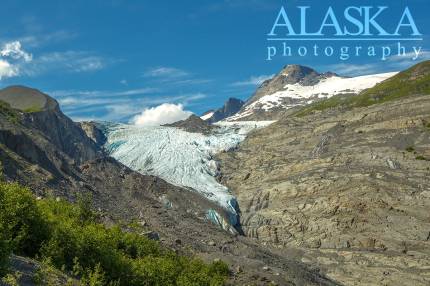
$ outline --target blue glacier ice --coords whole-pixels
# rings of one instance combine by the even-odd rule
[[[109,124],[105,125],[107,140],[105,147],[112,157],[134,170],[146,175],[153,175],[161,178],[174,185],[194,190],[210,200],[215,202],[229,212],[229,223],[233,226],[237,224],[237,203],[235,198],[228,188],[218,183],[215,177],[219,173],[217,162],[213,159],[216,153],[229,150],[236,147],[246,136],[252,130],[269,125],[273,122],[224,122],[218,124],[219,128],[210,135],[205,135],[198,133],[190,133],[173,127],[153,126],[147,127],[123,124]],[[215,220],[215,215],[209,211],[210,220]]]

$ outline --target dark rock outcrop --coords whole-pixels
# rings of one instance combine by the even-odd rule
[[[208,119],[206,121],[213,123],[220,121],[233,115],[237,113],[242,107],[245,103],[242,100],[234,98],[229,98],[224,104],[222,108],[216,110],[212,116]]]
[[[92,139],[96,144],[99,147],[103,146],[106,143],[107,139],[105,135],[102,130],[102,126],[96,122],[79,122],[79,124],[82,129],[90,139]]]
[[[188,132],[193,133],[198,133],[207,134],[211,133],[214,129],[217,129],[217,127],[209,124],[209,123],[203,120],[199,117],[195,115],[191,115],[190,117],[185,120],[179,121],[171,124],[167,124],[163,126],[174,127],[176,127]]]

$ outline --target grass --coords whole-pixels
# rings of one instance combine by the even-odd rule
[[[19,122],[20,118],[20,117],[17,111],[11,108],[9,104],[5,102],[0,100],[0,114],[4,115],[8,121],[9,121],[16,124],[17,123]]]
[[[421,155],[420,155],[416,157],[416,160],[429,161],[430,161],[430,159],[427,158]]]
[[[416,65],[409,69],[400,73],[395,76],[384,81],[378,84],[374,87],[364,91],[358,95],[352,96],[339,95],[325,100],[320,101],[305,107],[295,113],[295,116],[302,117],[316,112],[334,108],[343,108],[350,109],[358,107],[364,107],[387,102],[414,95],[423,95],[430,94],[430,61],[426,61]]]
[[[23,112],[28,113],[34,113],[41,112],[42,110],[42,108],[37,106],[34,106],[27,108],[23,110]]]

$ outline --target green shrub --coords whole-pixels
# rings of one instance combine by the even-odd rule
[[[6,228],[13,252],[32,257],[39,257],[57,269],[61,269],[80,279],[82,285],[94,286],[109,285],[207,285],[222,285],[229,274],[227,265],[221,262],[212,263],[208,265],[197,259],[179,256],[170,250],[162,247],[158,243],[136,233],[127,233],[121,230],[119,226],[108,228],[101,223],[97,215],[90,210],[88,200],[82,200],[77,204],[47,199],[36,201],[28,189],[23,188],[16,184],[0,183],[0,222]],[[41,281],[50,277],[49,275],[39,275]]]
[[[43,242],[48,238],[49,234],[48,224],[44,221],[38,208],[34,197],[28,189],[22,187],[17,184],[9,184],[4,182],[0,182],[0,221],[3,225],[4,231],[8,236],[7,239],[10,240],[11,247],[16,254],[34,256],[37,252]]]
[[[15,124],[19,122],[20,121],[20,117],[17,111],[11,108],[9,104],[5,102],[0,100],[0,114],[4,116],[11,122]]]
[[[410,146],[406,148],[406,151],[409,152],[414,152],[415,151],[414,147]]]
[[[22,275],[21,273],[17,272],[13,273],[9,273],[2,278],[1,281],[1,282],[5,283],[2,285],[13,286],[20,286],[20,285],[19,281]]]
[[[0,223],[0,277],[2,277],[6,272],[8,268],[9,257],[10,253],[10,249],[9,244],[6,237],[6,234],[2,225]]]
[[[416,160],[420,160],[427,161],[430,160],[425,157],[421,155],[420,155],[416,157]]]

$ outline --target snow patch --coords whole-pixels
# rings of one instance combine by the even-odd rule
[[[212,112],[208,113],[200,117],[202,120],[207,120],[211,118],[214,114],[216,112]]]

